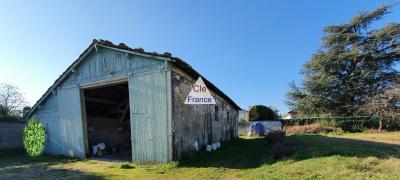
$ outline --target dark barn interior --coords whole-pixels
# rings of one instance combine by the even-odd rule
[[[85,107],[87,123],[87,135],[89,150],[89,157],[120,160],[132,160],[131,153],[131,140],[130,123],[129,100],[129,92],[127,83],[117,84],[107,86],[92,88],[84,90]]]

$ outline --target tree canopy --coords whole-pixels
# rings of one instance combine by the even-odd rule
[[[20,91],[19,88],[13,85],[4,83],[0,83],[0,115],[6,117],[11,116],[18,117],[22,116],[22,108],[27,104],[25,99],[23,95]]]
[[[361,106],[359,110],[366,113],[370,114],[370,115],[378,117],[379,121],[379,131],[381,131],[383,124],[385,118],[394,118],[399,116],[400,114],[400,109],[399,105],[400,101],[400,84],[397,84],[393,89],[389,89],[382,93],[367,99],[365,105]]]
[[[249,121],[262,120],[271,120],[275,119],[275,113],[271,108],[261,105],[255,105],[250,108],[249,115]]]
[[[341,116],[356,115],[359,111],[356,110],[365,103],[367,99],[392,88],[399,77],[399,73],[395,66],[400,61],[400,24],[396,23],[390,23],[378,29],[372,29],[372,23],[379,20],[389,13],[391,6],[384,5],[370,12],[362,12],[356,16],[349,22],[337,25],[333,25],[325,27],[322,47],[315,53],[307,63],[303,66],[302,73],[305,77],[303,81],[299,86],[293,83],[290,86],[291,90],[287,93],[288,99],[287,103],[291,109],[301,114],[310,115],[324,115]]]

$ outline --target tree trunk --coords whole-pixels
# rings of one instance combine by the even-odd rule
[[[383,125],[383,119],[385,118],[381,117],[379,119],[379,134],[381,132]]]

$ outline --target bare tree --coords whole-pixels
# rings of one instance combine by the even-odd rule
[[[362,106],[361,105],[360,111],[370,114],[377,117],[379,120],[379,131],[380,133],[383,126],[383,122],[385,118],[394,118],[399,115],[400,115],[399,107],[400,97],[400,85],[398,84],[392,89],[386,90],[384,93],[376,95],[371,98],[367,98],[367,99],[366,103]]]
[[[25,99],[23,95],[20,91],[19,88],[13,85],[5,83],[1,83],[0,86],[0,105],[7,114],[6,115],[18,116],[20,113],[18,112],[22,112],[22,108],[27,104]]]

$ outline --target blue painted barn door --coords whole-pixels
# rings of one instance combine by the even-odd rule
[[[130,101],[131,123],[132,155],[132,160],[135,162],[145,163],[152,162],[166,162],[171,159],[170,152],[170,123],[169,112],[170,100],[168,96],[170,96],[168,77],[168,72],[160,70],[160,71],[138,75],[133,75],[129,77],[129,91]]]
[[[59,97],[60,123],[60,129],[63,148],[63,154],[67,156],[74,157],[85,158],[83,131],[82,114],[80,94],[80,90],[78,86],[74,85],[76,86],[63,87],[59,89]]]

